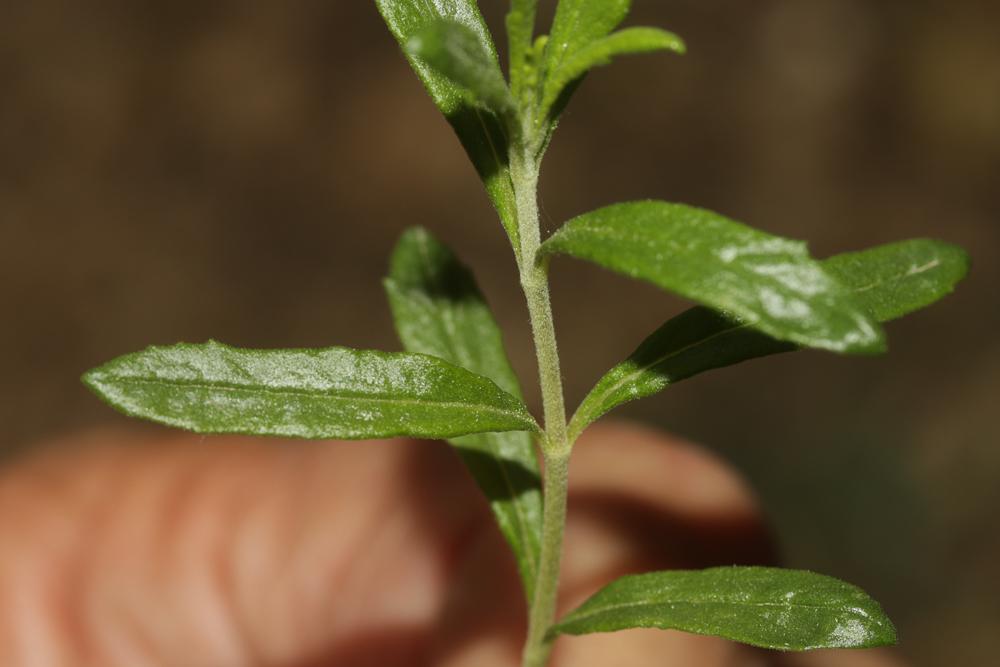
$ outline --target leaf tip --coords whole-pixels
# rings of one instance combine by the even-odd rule
[[[101,394],[101,385],[102,367],[99,366],[88,370],[80,376],[80,382],[92,392],[99,395]]]
[[[678,55],[686,55],[688,51],[688,47],[686,41],[676,34],[670,33],[671,39],[667,46],[668,49]]]
[[[859,327],[860,334],[855,338],[849,338],[844,348],[844,353],[866,356],[878,356],[886,354],[889,349],[888,338],[882,326],[870,320],[867,327]]]
[[[827,639],[815,648],[844,649],[866,649],[890,646],[898,644],[898,636],[895,626],[874,599],[868,598],[868,603],[864,609],[860,608],[854,609],[856,616],[844,619],[834,626]]]

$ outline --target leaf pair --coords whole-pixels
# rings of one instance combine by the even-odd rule
[[[668,321],[641,344],[630,357],[605,374],[582,402],[571,422],[571,437],[575,437],[599,417],[621,404],[658,393],[669,385],[708,370],[731,365],[754,358],[801,349],[797,344],[770,337],[750,327],[748,321],[703,307],[695,307]],[[968,271],[968,255],[957,246],[926,239],[915,239],[885,245],[858,252],[841,254],[819,262],[823,269],[849,292],[858,306],[871,318],[879,322],[891,321],[931,304],[951,292]]]
[[[486,496],[501,529],[516,555],[527,597],[531,599],[537,571],[542,507],[537,461],[531,435],[538,427],[522,402],[519,385],[504,352],[500,331],[468,270],[443,246],[422,229],[410,229],[399,242],[385,284],[400,337],[408,353],[390,353],[333,348],[318,350],[243,350],[216,343],[155,347],[117,359],[84,375],[85,383],[112,406],[127,414],[200,433],[229,433],[310,438],[366,439],[399,436],[450,439]]]
[[[584,400],[570,424],[571,437],[576,437],[586,426],[619,404],[656,393],[668,385],[704,371],[771,354],[809,347],[844,353],[872,353],[884,350],[885,340],[879,324],[924,307],[950,292],[969,270],[967,253],[955,246],[930,240],[913,240],[842,255],[820,262],[810,258],[803,243],[772,236],[705,210],[648,200],[612,206],[572,219],[542,245],[542,257],[565,253],[658,286],[704,304],[671,320],[654,333],[627,360],[607,373]]]

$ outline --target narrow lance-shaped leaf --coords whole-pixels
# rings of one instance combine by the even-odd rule
[[[615,55],[663,50],[683,52],[684,46],[679,38],[669,33],[650,28],[633,28],[611,35],[612,31],[626,18],[631,5],[631,0],[561,0],[557,9],[551,34],[546,45],[544,60],[544,79],[539,122],[549,122],[548,132],[566,104],[576,84],[587,71],[595,66],[605,64]]]
[[[522,403],[486,378],[427,355],[330,348],[319,350],[245,350],[213,342],[156,347],[121,357],[87,373],[83,381],[104,400],[126,414],[201,433],[231,433],[312,438],[364,439],[399,436],[443,438],[474,433],[514,430],[534,430],[538,427]]]
[[[511,395],[520,398],[520,387],[504,351],[501,333],[471,274],[446,247],[421,228],[412,228],[402,236],[392,256],[390,275],[385,285],[399,335],[407,351],[433,355],[489,378]],[[523,431],[472,435],[451,440],[488,499],[502,532],[515,553],[527,598],[532,599],[539,558],[542,504],[537,461],[530,434]]]
[[[573,437],[602,415],[621,404],[658,393],[669,385],[705,371],[768,355],[801,349],[798,345],[771,338],[750,328],[742,321],[703,307],[695,307],[670,320],[645,340],[628,359],[614,367],[597,383],[578,408],[570,426]],[[968,271],[968,255],[959,247],[933,240],[915,239],[880,246],[862,251],[842,254],[821,261],[823,268],[849,290],[861,307],[874,319],[885,323],[931,304],[950,293]]]
[[[513,112],[514,104],[502,75],[496,64],[495,55],[489,52],[477,34],[463,24],[448,20],[440,20],[429,24],[411,36],[406,45],[407,53],[425,63],[434,70],[471,94],[475,102],[501,116]]]
[[[517,222],[515,197],[510,177],[506,140],[502,122],[494,113],[478,107],[469,101],[466,91],[413,55],[408,53],[407,58],[440,111],[444,114],[455,131],[476,169],[511,241],[515,254],[519,256],[520,245]],[[475,0],[376,0],[376,4],[384,20],[399,44],[404,48],[413,36],[431,24],[442,20],[455,22],[469,29],[478,39],[484,51],[489,54],[496,75],[502,78],[494,44]]]
[[[896,642],[895,628],[878,604],[861,589],[833,578],[805,571],[752,567],[727,567],[696,571],[657,572],[624,577],[605,587],[555,625],[550,633],[577,635],[637,628],[671,629],[719,637],[764,648],[799,651],[826,648],[864,648],[891,645]]]
[[[683,55],[686,49],[683,40],[675,34],[656,28],[639,27],[626,29],[584,45],[562,61],[557,68],[549,72],[545,80],[541,117],[547,117],[570,85],[596,66],[609,64],[614,56],[662,51],[672,51]]]
[[[512,0],[510,10],[506,18],[506,24],[508,36],[511,90],[516,101],[523,102],[528,90],[535,85],[536,74],[534,70],[534,64],[529,62],[533,44],[533,39],[537,10],[538,0]]]
[[[559,116],[567,104],[581,76],[559,87],[553,96],[550,92],[557,86],[550,85],[550,81],[567,79],[560,74],[564,64],[572,59],[577,53],[607,36],[626,18],[631,6],[631,0],[560,0],[553,22],[551,33],[546,43],[543,61],[543,77],[539,115],[537,119],[546,132],[546,144],[550,139]]]
[[[547,76],[551,76],[580,51],[611,33],[627,17],[631,4],[631,0],[560,0],[553,22],[551,33],[545,51],[545,68]]]
[[[542,245],[543,256],[560,253],[591,261],[634,278],[644,279],[665,289],[745,320],[750,326],[780,340],[843,353],[877,353],[885,350],[882,329],[867,315],[844,288],[809,257],[804,243],[769,235],[706,210],[666,202],[646,201],[611,206],[572,219]]]

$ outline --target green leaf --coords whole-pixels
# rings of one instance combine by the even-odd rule
[[[877,603],[859,588],[830,577],[803,571],[753,567],[726,567],[697,571],[669,571],[623,577],[602,589],[553,627],[550,633],[576,635],[636,628],[672,629],[719,637],[765,648],[800,651],[824,648],[866,648],[896,644],[896,634],[893,625]]]
[[[508,36],[511,89],[515,100],[523,101],[527,93],[536,83],[536,76],[534,64],[530,58],[532,51],[538,0],[512,0],[510,10],[506,18],[506,24]]]
[[[507,141],[501,120],[493,113],[471,103],[465,90],[408,52],[408,60],[437,106],[451,124],[475,167],[510,239],[516,256],[520,256],[520,247],[514,190],[510,179]],[[375,0],[379,11],[397,41],[404,49],[411,38],[431,24],[444,20],[461,24],[477,37],[484,52],[488,53],[497,75],[501,76],[494,44],[475,0]]]
[[[628,359],[611,369],[588,394],[573,417],[570,429],[573,438],[604,414],[623,403],[652,395],[672,384],[705,371],[768,355],[801,349],[796,345],[774,339],[751,329],[739,320],[703,307],[696,307],[668,321],[642,343]],[[820,262],[824,269],[843,284],[871,317],[881,322],[890,321],[931,304],[951,292],[968,271],[968,255],[958,247],[933,240],[915,239],[835,256]]]
[[[545,70],[549,78],[559,71],[566,62],[571,60],[577,53],[610,34],[626,17],[630,9],[631,0],[560,0],[553,22],[551,33],[545,51]]]
[[[489,52],[477,34],[465,25],[449,20],[440,20],[427,25],[410,37],[406,45],[406,52],[413,57],[422,61],[437,72],[471,93],[474,99],[490,110],[501,116],[513,111],[514,105],[505,81],[497,65],[495,55]]]
[[[961,247],[929,239],[914,239],[885,245],[858,252],[846,253],[829,258],[822,263],[825,270],[852,291],[856,300],[874,318],[880,321],[890,321],[932,304],[953,291],[956,284],[967,275],[970,265],[969,255]]]
[[[522,402],[499,388],[492,381],[436,358],[417,354],[397,354],[336,348],[317,350],[243,350],[211,342],[158,347],[120,357],[87,373],[82,380],[105,401],[126,414],[201,433],[232,433],[310,438],[362,439],[401,436],[444,438],[473,433],[538,429]]]
[[[596,66],[609,64],[613,56],[669,50],[682,55],[686,50],[684,42],[677,35],[660,29],[639,27],[626,29],[594,41],[582,46],[568,57],[563,59],[557,68],[549,72],[546,79],[541,117],[546,117],[570,85]]]
[[[392,256],[390,275],[385,285],[399,335],[407,351],[434,355],[492,380],[508,394],[521,398],[520,386],[506,356],[500,331],[471,274],[446,247],[421,228],[412,228],[402,236]],[[527,598],[532,599],[539,558],[542,506],[537,459],[530,434],[523,431],[472,435],[451,440],[488,499],[502,532],[515,553]]]
[[[646,280],[666,289],[737,317],[774,338],[843,353],[877,353],[885,350],[884,336],[879,326],[857,305],[846,290],[809,257],[804,243],[772,236],[708,211],[676,204],[646,201],[611,206],[572,219],[542,245],[542,255],[562,253],[591,261],[634,278]]]
[[[556,11],[551,34],[546,45],[544,60],[544,80],[539,120],[554,123],[566,104],[578,81],[594,66],[606,64],[616,55],[664,50],[684,53],[684,44],[677,35],[651,28],[633,28],[610,34],[627,17],[632,0],[561,0]]]

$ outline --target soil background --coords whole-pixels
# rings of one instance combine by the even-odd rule
[[[934,236],[969,247],[976,265],[968,282],[942,304],[889,326],[892,351],[886,358],[842,358],[811,352],[760,360],[695,378],[619,412],[701,442],[726,455],[753,481],[773,518],[789,564],[839,575],[867,587],[899,622],[904,650],[917,665],[994,663],[1000,622],[1000,425],[1000,32],[1000,4],[992,0],[636,0],[631,22],[667,26],[687,38],[690,54],[631,57],[589,76],[562,122],[544,169],[542,197],[546,230],[578,213],[619,200],[653,197],[709,207],[777,234],[806,239],[818,257],[907,237]],[[511,354],[534,406],[537,402],[527,320],[504,235],[458,144],[406,65],[371,3],[361,0],[93,0],[4,0],[0,9],[0,450],[10,457],[42,439],[119,419],[85,391],[76,378],[88,367],[149,344],[213,339],[254,347],[342,345],[398,349],[379,284],[394,240],[408,225],[423,224],[452,244],[477,274],[507,333]],[[652,288],[570,260],[554,263],[554,304],[570,404],[653,329],[686,305]],[[495,30],[507,3],[481,0]]]

